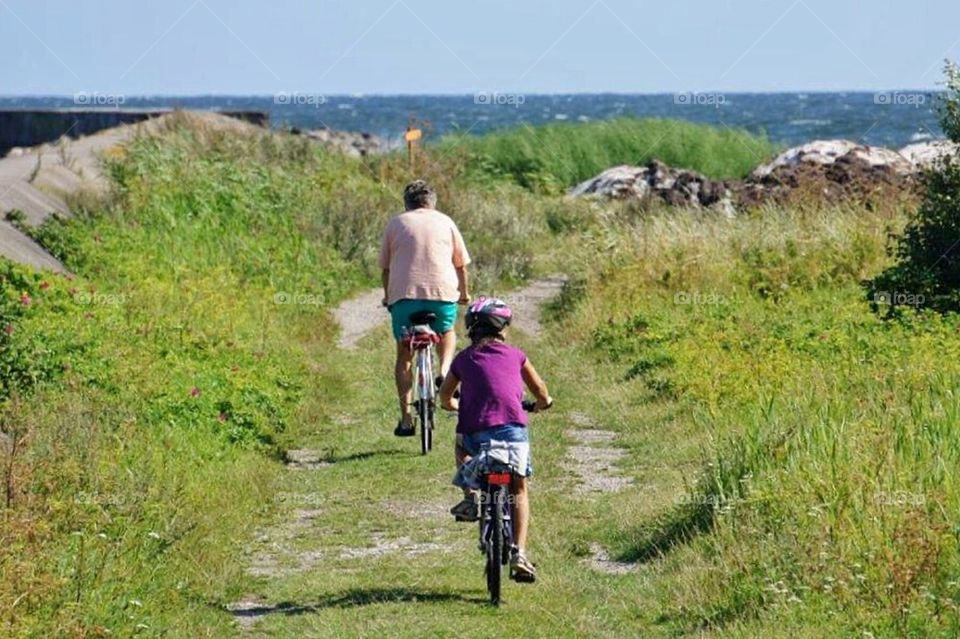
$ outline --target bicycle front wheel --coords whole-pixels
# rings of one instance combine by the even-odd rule
[[[423,455],[426,455],[432,448],[432,430],[433,424],[432,409],[431,402],[426,399],[420,399],[418,409],[418,418],[420,423],[421,445]]]

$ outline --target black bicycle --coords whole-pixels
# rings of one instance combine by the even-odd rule
[[[496,606],[500,605],[503,567],[509,564],[512,554],[517,552],[513,536],[512,515],[510,485],[515,474],[514,470],[509,464],[492,461],[488,461],[480,480],[480,514],[479,521],[480,541],[479,548],[486,558],[485,575],[491,603]],[[523,401],[523,408],[529,412],[536,412],[536,403],[532,401]],[[490,460],[490,444],[483,444],[481,453],[486,452],[488,460]],[[511,575],[517,581],[533,581],[519,576]]]

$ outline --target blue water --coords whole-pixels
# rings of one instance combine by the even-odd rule
[[[793,145],[821,138],[845,138],[896,148],[912,142],[943,137],[935,115],[934,96],[927,92],[895,91],[878,94],[861,92],[746,94],[626,95],[622,94],[434,96],[323,96],[319,94],[291,94],[275,96],[195,97],[124,97],[122,106],[132,108],[179,107],[193,109],[242,109],[270,111],[272,125],[317,128],[325,125],[337,129],[366,131],[393,139],[401,135],[412,116],[420,122],[430,138],[452,133],[478,134],[505,127],[561,121],[592,121],[624,116],[676,118],[759,132],[778,144]],[[73,96],[63,97],[0,97],[0,108],[75,107]]]

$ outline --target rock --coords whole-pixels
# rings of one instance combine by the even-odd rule
[[[917,181],[914,165],[894,151],[873,147],[832,145],[811,153],[798,152],[801,146],[786,152],[773,162],[757,169],[745,180],[734,187],[739,207],[748,207],[770,202],[784,204],[818,201],[823,203],[850,200],[876,204],[885,201],[894,201],[903,195],[916,193]],[[794,159],[777,162],[789,154]],[[843,153],[832,155],[845,149],[850,149]]]
[[[895,151],[886,148],[863,145],[847,140],[829,140],[814,142],[787,150],[772,161],[759,167],[744,180],[713,180],[693,171],[673,168],[655,159],[643,167],[622,165],[612,168],[570,190],[570,196],[594,195],[623,200],[643,200],[656,199],[671,206],[712,209],[731,217],[740,209],[754,207],[768,202],[783,204],[855,200],[870,204],[899,200],[903,196],[911,197],[918,193],[918,164],[931,161],[930,157],[957,148],[934,143],[912,150],[911,157],[919,159],[917,164]]]
[[[26,149],[19,147],[12,147],[8,152],[5,157],[11,158],[15,158],[23,156],[26,152]]]
[[[818,140],[786,150],[769,163],[761,165],[754,170],[750,178],[759,179],[769,175],[779,167],[793,167],[806,163],[824,166],[833,164],[842,158],[861,161],[872,167],[888,167],[896,173],[907,175],[915,171],[914,165],[898,152],[882,147],[859,144],[849,140]]]
[[[607,170],[575,187],[569,191],[569,196],[597,195],[617,199],[642,198],[648,194],[650,190],[647,181],[647,167],[640,167],[621,165]]]
[[[342,131],[326,128],[304,130],[294,127],[289,130],[292,135],[301,135],[319,143],[331,150],[343,153],[355,157],[380,154],[389,150],[390,146],[387,140],[366,132],[356,132]]]
[[[957,155],[960,151],[960,145],[948,140],[935,140],[931,141],[923,142],[908,145],[899,150],[900,154],[920,170],[924,170],[933,167],[940,158],[949,155]]]
[[[623,165],[611,168],[571,189],[568,194],[574,197],[588,195],[600,196],[622,200],[655,198],[671,206],[698,208],[715,208],[727,215],[733,214],[734,208],[731,199],[732,193],[725,182],[713,180],[693,171],[673,168],[658,160],[653,160],[643,167]]]

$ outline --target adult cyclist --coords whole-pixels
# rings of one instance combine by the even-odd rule
[[[457,315],[457,304],[467,304],[470,300],[467,267],[470,257],[458,227],[450,217],[436,210],[437,194],[424,180],[416,180],[405,187],[404,194],[405,212],[393,217],[387,225],[382,240],[379,262],[382,271],[383,303],[391,313],[393,335],[396,341],[395,379],[401,414],[394,432],[395,436],[406,437],[415,435],[411,409],[413,381],[412,376],[413,351],[403,342],[403,331],[413,313],[424,311],[434,313],[436,317],[430,327],[442,337],[439,346],[440,374],[437,384],[449,370],[456,346],[454,327]]]

